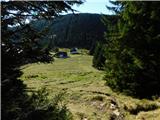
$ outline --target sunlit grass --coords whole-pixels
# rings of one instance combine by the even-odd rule
[[[156,104],[155,105],[159,104],[158,101],[153,101],[145,100],[145,102],[122,94],[118,94],[112,91],[109,87],[105,85],[105,81],[103,79],[104,73],[103,71],[99,71],[92,67],[92,56],[86,55],[87,54],[71,55],[69,54],[70,57],[65,59],[59,58],[55,58],[55,61],[51,63],[36,63],[25,65],[21,67],[23,74],[21,78],[24,82],[28,86],[29,90],[36,90],[42,87],[46,87],[50,94],[50,96],[53,96],[59,92],[64,91],[66,92],[65,99],[67,105],[70,110],[73,114],[75,120],[109,120],[112,111],[110,108],[111,103],[114,99],[117,103],[119,108],[125,116],[126,120],[139,120],[143,115],[148,120],[145,116],[149,116],[149,120],[159,120],[160,114],[158,114],[159,108],[154,111],[150,110],[144,112],[139,110],[137,114],[133,114],[129,111],[136,109],[137,105],[141,106],[145,109],[150,105]],[[67,52],[70,50],[64,49],[60,49]],[[155,116],[151,114],[155,112]]]

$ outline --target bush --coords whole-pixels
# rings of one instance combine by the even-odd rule
[[[24,118],[22,119],[29,120],[37,119],[40,120],[72,120],[72,115],[67,108],[62,102],[64,98],[63,99],[64,93],[64,92],[57,94],[52,100],[48,98],[48,93],[46,89],[44,88],[41,89],[37,91],[38,92],[32,94],[30,98],[32,104],[35,109],[29,112],[27,116]]]
[[[26,94],[20,95],[15,98],[10,98],[10,101],[7,105],[3,104],[2,105],[3,110],[2,111],[2,119],[9,120],[14,120],[12,119],[21,120],[72,120],[72,115],[66,107],[62,102],[64,94],[65,93],[60,93],[53,98],[52,100],[48,98],[48,92],[46,91],[47,90],[43,88],[35,92],[33,92],[31,96],[27,96]],[[18,90],[20,90],[19,88]]]

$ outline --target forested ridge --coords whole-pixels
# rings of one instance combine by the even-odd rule
[[[84,13],[81,13],[77,14],[72,14],[62,15],[54,19],[48,20],[38,20],[31,23],[31,27],[32,25],[37,31],[41,31],[42,30],[46,27],[48,27],[48,31],[42,41],[42,44],[47,44],[51,48],[55,47],[55,46],[59,47],[63,47],[67,48],[76,47],[89,49],[89,50],[96,46],[95,45],[96,41],[103,41],[104,39],[103,35],[106,30],[106,28],[103,23],[101,18],[106,15],[94,14]]]

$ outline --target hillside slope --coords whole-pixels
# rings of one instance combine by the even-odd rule
[[[64,47],[68,48],[73,47],[77,47],[91,49],[94,45],[97,40],[101,40],[105,39],[103,37],[104,32],[106,29],[101,19],[102,19],[102,15],[98,14],[80,13],[82,14],[71,14],[60,16],[54,19],[49,21],[45,20],[40,20],[32,22],[31,25],[38,30],[42,30],[46,28],[48,25],[48,31],[46,36],[43,40],[42,42],[44,45],[44,43],[49,45],[50,43],[50,47],[53,47],[55,45],[59,47]]]

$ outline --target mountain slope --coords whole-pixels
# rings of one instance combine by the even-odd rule
[[[42,30],[46,28],[48,25],[48,30],[47,35],[42,42],[48,44],[50,44],[50,47],[56,46],[61,47],[66,47],[68,48],[77,46],[76,47],[91,49],[94,45],[96,40],[103,40],[103,36],[104,32],[106,29],[101,20],[102,16],[103,15],[97,14],[82,13],[80,14],[70,14],[61,16],[56,18],[49,21],[45,20],[40,20],[32,22],[31,25],[38,30]]]

